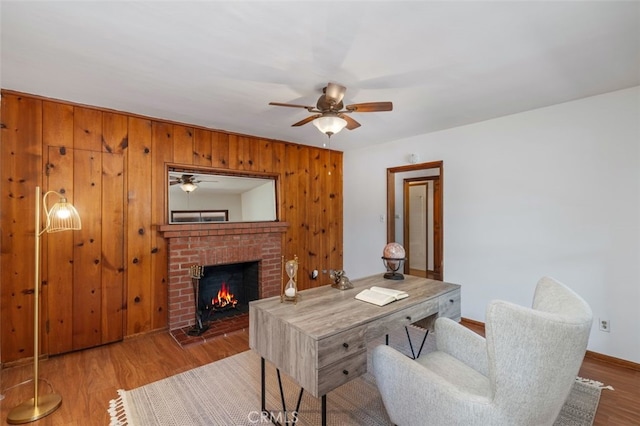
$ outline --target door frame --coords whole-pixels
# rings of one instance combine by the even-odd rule
[[[428,182],[432,182],[432,189],[434,199],[439,196],[440,186],[439,184],[440,176],[432,176],[404,178],[403,181],[403,216],[403,237],[404,247],[406,254],[406,259],[404,267],[404,272],[408,274],[420,276],[428,278],[436,279],[437,274],[436,270],[435,247],[435,234],[434,237],[434,247],[432,251],[434,255],[433,262],[433,269],[429,269],[429,259],[430,253],[428,235],[426,235],[425,259],[425,269],[423,273],[417,274],[415,268],[413,274],[410,266],[412,255],[410,240],[411,222],[410,214],[411,210],[410,205],[409,190],[411,186],[424,185],[428,189]],[[432,224],[429,224],[428,213],[425,219],[426,223],[425,228],[428,234],[430,229],[435,231],[435,227],[442,222],[440,218],[436,221],[435,207],[437,202],[431,201],[433,211]],[[430,202],[427,197],[426,205],[428,211]]]
[[[435,279],[443,280],[444,274],[444,255],[443,246],[444,236],[443,215],[444,205],[443,198],[444,178],[443,161],[434,161],[430,162],[387,168],[387,243],[395,241],[396,228],[395,217],[396,207],[395,196],[396,180],[397,174],[422,170],[438,170],[439,181],[438,190],[434,190],[434,265]]]

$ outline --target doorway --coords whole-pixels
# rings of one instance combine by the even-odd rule
[[[439,280],[443,280],[443,193],[442,189],[443,171],[442,161],[432,162],[389,168],[387,172],[387,242],[399,242],[405,249],[407,259],[404,265],[404,273]]]
[[[404,213],[403,226],[403,240],[406,253],[405,272],[411,275],[435,279],[437,275],[434,245],[435,241],[435,227],[437,223],[435,211],[435,200],[439,195],[440,187],[439,182],[440,176],[429,176],[427,177],[405,178],[403,186]]]

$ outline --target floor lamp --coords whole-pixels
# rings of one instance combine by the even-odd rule
[[[39,298],[40,276],[40,237],[45,233],[51,233],[68,230],[81,230],[81,222],[77,210],[67,200],[63,195],[55,191],[48,191],[42,198],[42,204],[46,218],[45,228],[41,229],[41,188],[36,186],[35,217],[35,257],[34,304],[34,397],[14,408],[9,413],[6,421],[10,424],[19,424],[31,422],[46,416],[53,412],[61,405],[62,397],[55,393],[47,394],[39,397],[38,393],[39,371],[39,313],[40,307]],[[48,211],[46,201],[49,194],[56,194],[60,200]]]

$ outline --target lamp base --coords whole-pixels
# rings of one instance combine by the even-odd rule
[[[7,423],[12,424],[21,424],[35,421],[50,414],[60,407],[63,398],[57,394],[54,393],[41,396],[38,397],[38,406],[34,405],[34,397],[16,407],[9,412],[7,419]]]

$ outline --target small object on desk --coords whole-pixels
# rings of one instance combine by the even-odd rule
[[[406,259],[405,256],[406,254],[403,246],[395,242],[393,242],[388,244],[384,247],[382,259],[385,266],[388,272],[384,274],[384,279],[399,280],[404,280],[404,275],[398,271],[402,268],[403,263]]]
[[[292,301],[296,304],[298,299],[297,283],[298,259],[296,254],[293,259],[285,262],[284,256],[282,256],[282,271],[283,287],[281,295],[281,302],[288,301]],[[284,283],[285,275],[285,271],[288,278],[288,282]]]
[[[330,278],[334,281],[332,287],[340,290],[344,290],[353,288],[353,285],[345,274],[345,270],[330,270]]]
[[[379,306],[383,306],[395,301],[403,299],[409,296],[409,294],[403,291],[380,287],[374,286],[370,288],[363,290],[354,297],[359,300],[374,304]]]

